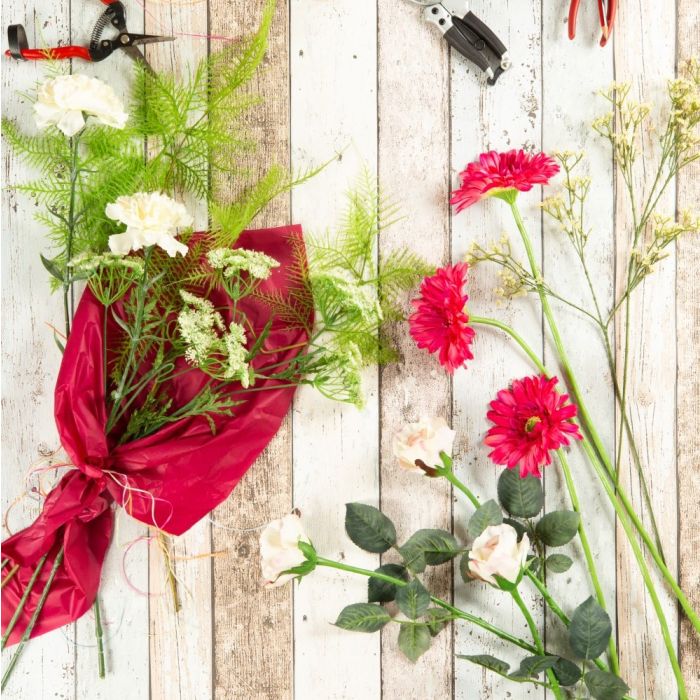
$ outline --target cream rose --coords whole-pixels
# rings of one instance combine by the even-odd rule
[[[113,203],[107,205],[105,212],[108,217],[126,224],[126,232],[109,236],[109,247],[113,253],[124,255],[147,246],[157,245],[163,249],[173,258],[177,253],[184,255],[188,252],[187,246],[177,241],[175,237],[177,228],[192,226],[193,218],[182,204],[158,192],[140,192],[133,195],[120,197]]]
[[[405,425],[393,438],[393,451],[401,467],[409,470],[422,471],[415,464],[416,460],[420,460],[429,467],[441,464],[440,453],[444,452],[451,456],[455,433],[442,418],[434,418],[430,419],[422,419],[418,422]]]
[[[524,533],[522,540],[518,543],[516,530],[506,523],[487,527],[481,535],[475,540],[469,553],[469,572],[472,577],[480,579],[493,585],[498,585],[495,576],[497,575],[513,583],[517,581],[520,572],[526,561],[529,548],[529,537]]]
[[[87,117],[93,117],[103,124],[119,129],[124,128],[128,117],[120,100],[109,85],[98,79],[79,74],[61,76],[46,81],[39,87],[34,109],[35,120],[38,128],[45,128],[50,125],[54,125],[67,136],[71,137],[83,128]]]
[[[307,559],[298,546],[299,541],[310,542],[303,528],[300,517],[294,512],[268,524],[261,534],[260,543],[261,568],[266,587],[278,587],[283,585],[294,578],[293,574],[282,575],[284,571],[300,565]]]

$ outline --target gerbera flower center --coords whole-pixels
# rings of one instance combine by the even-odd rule
[[[537,424],[541,422],[541,418],[538,416],[532,416],[525,422],[525,433],[529,433],[533,431]]]

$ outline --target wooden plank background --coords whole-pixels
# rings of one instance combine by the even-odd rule
[[[493,491],[497,473],[480,445],[486,404],[497,387],[529,370],[520,355],[485,329],[475,342],[478,361],[450,381],[400,333],[397,337],[405,363],[366,373],[367,405],[361,413],[301,390],[283,428],[228,501],[175,543],[174,555],[183,608],[175,615],[167,592],[160,552],[144,528],[121,514],[100,593],[106,625],[108,679],[97,681],[92,617],[31,642],[6,694],[18,699],[278,699],[533,698],[543,694],[455,660],[454,654],[486,651],[514,660],[512,651],[465,624],[439,636],[430,652],[413,666],[397,652],[394,629],[382,635],[353,635],[330,626],[343,605],[363,598],[366,582],[323,570],[299,586],[267,591],[260,587],[257,542],[261,526],[296,506],[302,510],[315,543],[324,554],[372,568],[379,558],[357,550],[343,534],[344,503],[355,500],[382,505],[404,537],[418,527],[439,526],[463,535],[470,509],[440,482],[418,481],[397,469],[391,455],[391,436],[398,426],[421,415],[442,415],[458,429],[456,452],[461,476],[483,495]],[[314,181],[275,202],[260,218],[260,226],[299,222],[310,232],[331,228],[344,208],[344,193],[364,168],[377,173],[382,188],[402,201],[405,221],[380,235],[379,258],[397,244],[409,244],[436,264],[461,259],[472,239],[486,242],[513,228],[504,207],[490,200],[453,219],[445,203],[462,165],[487,148],[586,149],[593,183],[594,275],[607,300],[619,284],[627,212],[616,192],[610,155],[587,126],[605,106],[592,95],[614,79],[632,81],[635,94],[653,102],[681,59],[700,52],[700,12],[696,0],[622,2],[612,48],[597,49],[595,2],[582,7],[577,42],[565,39],[566,2],[562,0],[503,0],[497,11],[485,0],[475,0],[471,6],[508,44],[515,67],[492,89],[420,19],[420,10],[404,0],[278,0],[268,56],[253,88],[266,99],[247,124],[264,148],[243,165],[260,170],[275,162],[298,170],[339,155]],[[700,491],[700,284],[697,273],[698,239],[684,241],[639,293],[632,315],[642,341],[632,359],[633,423],[647,434],[644,450],[666,553],[695,605],[700,605],[700,537],[695,523]],[[4,189],[2,219],[2,508],[9,508],[32,466],[49,463],[58,447],[52,415],[52,390],[60,359],[47,324],[61,320],[60,298],[51,294],[38,254],[46,248],[30,202]],[[618,635],[623,672],[637,698],[664,700],[675,696],[667,660],[624,537],[616,537],[607,505],[583,461],[572,462]],[[176,35],[178,41],[149,49],[148,57],[156,68],[185,71],[226,37],[235,41],[257,25],[263,0],[126,0],[131,30]],[[85,42],[101,7],[93,0],[5,0],[2,25],[23,22],[34,45]],[[599,379],[605,359],[585,326],[561,309],[567,343],[574,349],[582,387],[611,449],[616,416],[609,385]],[[513,323],[548,362],[553,360],[531,299],[496,308],[494,273],[480,268],[473,272],[472,307],[482,315],[496,313]],[[458,573],[445,566],[430,574],[436,590],[525,635],[527,630],[508,599],[484,586],[463,586]],[[569,278],[569,254],[561,252],[533,197],[523,197],[523,211],[550,281],[584,297],[582,282]],[[20,94],[42,76],[40,65],[2,61],[2,114],[27,122],[30,107]],[[700,644],[664,598],[692,698],[700,698]],[[109,80],[119,92],[128,90],[128,58],[114,55],[106,63],[73,67]],[[684,174],[664,203],[668,211],[698,203],[698,169]],[[27,497],[10,512],[9,523],[15,531],[35,517],[40,503]],[[548,508],[564,503],[559,475],[551,469],[545,478]],[[3,155],[4,183],[25,179],[28,173],[5,148]],[[562,597],[586,575],[579,565],[553,584]],[[560,626],[528,599],[544,635],[555,640]],[[239,181],[214,182],[222,198],[236,193]],[[203,226],[207,211],[190,202]],[[635,496],[632,466],[624,473]]]

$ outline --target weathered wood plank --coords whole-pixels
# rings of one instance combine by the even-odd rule
[[[397,198],[406,217],[405,221],[381,233],[380,258],[396,246],[407,245],[436,265],[448,262],[450,255],[448,197],[449,193],[449,67],[447,47],[435,28],[425,23],[418,8],[411,8],[402,0],[391,0],[379,4],[378,26],[379,142],[379,170],[380,186],[386,194]],[[415,347],[403,323],[391,333],[403,356],[401,362],[382,369],[380,382],[381,507],[395,521],[400,538],[405,539],[422,526],[452,529],[451,496],[448,482],[427,482],[412,473],[401,472],[392,453],[392,437],[405,423],[419,419],[421,415],[450,417],[450,381],[438,364]],[[435,638],[431,649],[414,666],[397,648],[397,631],[392,627],[382,633],[382,695],[392,700],[411,697],[449,697],[452,693],[453,643],[448,631]],[[451,598],[451,571],[449,565],[431,569],[425,578],[426,585],[439,596]]]
[[[64,327],[61,295],[50,293],[50,280],[39,258],[49,247],[43,227],[33,219],[35,208],[31,199],[3,187],[2,194],[2,400],[3,418],[2,443],[3,487],[2,492],[3,514],[20,498],[7,517],[12,533],[29,525],[40,512],[41,499],[25,492],[37,486],[37,476],[29,474],[30,469],[48,464],[47,456],[60,449],[53,416],[53,389],[61,358],[48,324]],[[74,626],[68,626],[28,643],[5,693],[18,700],[53,698],[64,700],[75,697],[75,668],[76,648],[73,642]],[[28,7],[24,2],[11,0],[2,6],[2,24],[23,23],[31,46],[55,45],[59,40],[66,44],[70,36],[70,1],[60,0],[50,7]],[[2,63],[2,115],[14,119],[27,130],[34,130],[31,104],[20,92],[31,92],[35,84],[46,76],[44,69],[39,63],[20,63],[4,59]],[[36,176],[3,144],[3,186],[23,182]],[[12,646],[2,654],[4,668],[14,651]],[[51,484],[51,474],[42,480],[45,486]],[[56,453],[54,462],[63,462],[62,454]]]
[[[570,42],[566,35],[566,7],[546,2],[543,6],[543,74],[542,149],[549,153],[556,151],[584,151],[586,156],[575,175],[590,177],[592,182],[583,224],[592,233],[586,251],[587,264],[602,309],[609,309],[613,303],[615,258],[612,160],[609,148],[591,129],[592,120],[606,109],[606,103],[594,95],[613,81],[613,57],[611,49],[599,48],[600,29],[595,3],[582,4],[576,40]],[[614,426],[614,397],[604,344],[597,328],[588,318],[562,303],[551,300],[565,344],[572,358],[577,378],[605,443],[611,451],[615,443]],[[611,619],[615,625],[615,530],[613,510],[591,467],[578,449],[572,449],[568,456],[582,510],[583,519]],[[545,277],[554,290],[583,308],[595,310],[578,256],[557,223],[545,216],[543,256]],[[568,613],[594,593],[580,543],[577,537],[573,544],[561,550],[574,558],[575,565],[564,575],[549,574],[547,585]],[[546,511],[572,507],[561,470],[557,464],[546,472]],[[567,650],[566,629],[553,614],[547,613],[547,643],[557,650]],[[556,369],[556,353],[548,343],[545,349],[546,364]],[[544,195],[552,194],[556,188],[548,187]],[[560,390],[566,391],[562,375]],[[561,176],[554,181],[560,187]]]
[[[212,591],[211,534],[209,520],[205,518],[179,538],[168,538],[170,550],[168,555],[176,578],[180,610],[176,611],[168,577],[163,545],[154,529],[150,530],[151,539],[149,547],[150,695],[154,700],[203,697],[210,695],[212,684],[212,624],[211,611]],[[207,35],[207,0],[183,3],[147,2],[145,8],[145,33],[178,37],[173,41],[147,47],[147,58],[154,69],[170,72],[185,78],[207,54],[207,41],[187,35]],[[195,218],[195,228],[206,228],[208,218],[206,204],[190,196],[185,198],[185,204]]]
[[[325,161],[342,151],[342,155],[311,182],[292,193],[293,220],[302,223],[310,235],[332,230],[346,208],[345,194],[366,167],[373,170],[377,159],[376,126],[376,11],[374,4],[345,0],[328,3],[310,3],[305,0],[291,2],[292,140],[292,165],[297,169]],[[301,509],[315,545],[324,556],[369,568],[378,566],[378,557],[359,550],[344,533],[345,503],[355,501],[378,504],[378,423],[377,370],[369,369],[362,378],[367,401],[363,410],[329,401],[310,388],[300,391],[294,405],[294,504]],[[367,580],[322,569],[303,581],[294,593],[295,665],[295,698],[345,699],[380,697],[380,635],[361,635],[331,626],[344,605],[366,601]]]
[[[106,675],[104,680],[99,679],[94,615],[92,610],[76,622],[74,642],[76,646],[75,698],[90,697],[97,699],[119,699],[128,694],[136,699],[149,697],[149,671],[148,598],[134,590],[148,592],[148,552],[146,546],[141,544],[128,548],[132,542],[146,534],[147,529],[120,510],[115,510],[116,522],[115,533],[103,567],[99,597],[104,636]],[[73,72],[91,75],[109,83],[126,104],[131,84],[131,59],[121,52],[117,52],[104,62],[92,63],[77,60],[73,62]],[[71,25],[75,44],[88,42],[96,21],[104,8],[92,0],[71,0]],[[143,31],[143,9],[127,4],[128,27],[134,31]],[[122,565],[124,557],[129,579],[125,581]],[[108,27],[105,31],[105,37],[111,33]]]
[[[697,526],[698,506],[700,502],[700,376],[697,362],[700,345],[700,281],[697,274],[697,268],[700,257],[700,241],[696,235],[679,241],[677,252],[676,311],[678,342],[677,350],[678,368],[676,393],[677,399],[678,462],[679,574],[680,584],[696,609],[700,608],[700,532]],[[700,4],[691,0],[681,0],[678,4],[677,33],[677,53],[678,63],[698,53],[700,46]],[[679,652],[689,697],[700,697],[700,639],[686,619],[682,616],[679,643]],[[700,196],[700,165],[696,164],[689,170],[682,172],[678,179],[677,210],[696,209]]]
[[[292,499],[291,421],[287,419],[277,435],[228,500],[213,513],[212,550],[226,554],[213,560],[214,679],[212,696],[219,700],[265,700],[291,697],[293,672],[291,586],[267,592],[262,588],[258,560],[258,540],[261,526],[291,509]],[[263,97],[265,103],[245,117],[245,126],[259,147],[241,167],[250,169],[252,177],[260,176],[273,163],[289,166],[288,3],[280,0],[272,27],[268,53],[261,71],[253,82],[252,90]],[[233,3],[222,0],[210,0],[209,33],[238,39],[256,30],[260,20],[261,1],[252,12],[249,3]],[[284,225],[290,219],[289,196],[281,196],[255,222],[260,226]],[[240,192],[241,180],[224,178],[215,183],[219,196],[224,199],[227,191],[234,195]]]
[[[634,294],[630,316],[632,345],[629,365],[630,379],[628,385],[631,421],[636,434],[669,568],[674,571],[677,565],[676,436],[675,430],[676,408],[673,389],[676,379],[676,357],[671,339],[675,338],[675,315],[669,311],[675,304],[675,257],[673,251]],[[654,613],[622,529],[618,528],[618,624],[621,670],[635,697],[648,699],[674,696],[675,686]],[[639,0],[632,4],[621,4],[616,24],[614,44],[616,79],[632,83],[632,96],[657,106],[665,103],[666,80],[673,75],[675,62],[675,5],[661,5],[651,0]],[[619,181],[616,194],[616,281],[618,295],[626,282],[626,253],[629,247],[631,220],[623,185]],[[621,469],[621,479],[638,511],[644,508],[634,463],[625,448]],[[656,168],[656,132],[646,134],[640,148],[645,163],[636,176],[636,188]],[[677,627],[676,607],[662,586],[658,585],[673,637]],[[675,192],[671,188],[660,204],[660,211],[673,213]],[[616,326],[618,367],[622,362],[621,339],[624,333],[624,322]],[[645,19],[654,16],[655,31],[649,31]]]
[[[527,2],[511,1],[497,13],[486,3],[470,8],[500,35],[514,61],[512,69],[500,78],[496,86],[488,87],[476,67],[453,54],[452,75],[452,185],[458,185],[458,171],[484,151],[540,147],[542,90],[541,82],[540,3],[533,0]],[[458,435],[457,462],[460,478],[485,500],[495,497],[497,480],[503,470],[491,463],[481,439],[489,426],[486,417],[488,403],[510,380],[533,374],[533,369],[520,352],[505,336],[482,327],[476,327],[475,361],[455,375],[453,397],[454,425]],[[494,269],[485,264],[471,269],[469,282],[470,310],[475,315],[496,317],[514,326],[538,352],[542,347],[541,320],[536,298],[519,299],[502,306],[492,290],[500,285]],[[516,251],[522,250],[508,207],[498,200],[485,200],[452,219],[452,255],[455,260],[462,259],[473,240],[483,245],[497,241],[506,231]],[[455,571],[455,599],[462,608],[478,609],[485,618],[523,638],[529,638],[526,623],[508,595],[480,583],[463,584],[459,573]],[[455,698],[470,700],[476,686],[484,698],[524,698],[543,697],[540,690],[512,683],[465,661],[455,661]],[[522,655],[509,645],[474,627],[458,624],[455,633],[455,652],[462,654],[490,653],[517,666]],[[539,251],[541,231],[536,192],[520,196],[520,207],[534,243]],[[474,509],[459,496],[455,508],[455,528],[462,538],[466,538],[466,524]],[[524,583],[520,589],[539,626],[543,628],[544,622],[541,608]]]

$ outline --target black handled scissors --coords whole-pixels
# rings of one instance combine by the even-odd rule
[[[132,59],[141,61],[148,69],[152,71],[138,45],[168,41],[173,41],[174,37],[139,34],[129,32],[126,25],[126,12],[121,0],[100,0],[107,7],[97,21],[93,30],[89,46],[66,46],[43,49],[33,49],[29,48],[25,31],[22,25],[9,25],[8,30],[9,49],[5,52],[6,56],[21,60],[64,59],[78,58],[92,62],[102,61],[118,49],[124,50]],[[108,24],[119,31],[118,35],[111,39],[103,39],[102,34]]]
[[[469,3],[465,0],[409,0],[424,7],[424,19],[438,27],[449,45],[480,68],[486,74],[488,85],[494,85],[501,74],[511,66],[507,49],[493,31],[469,10]]]

